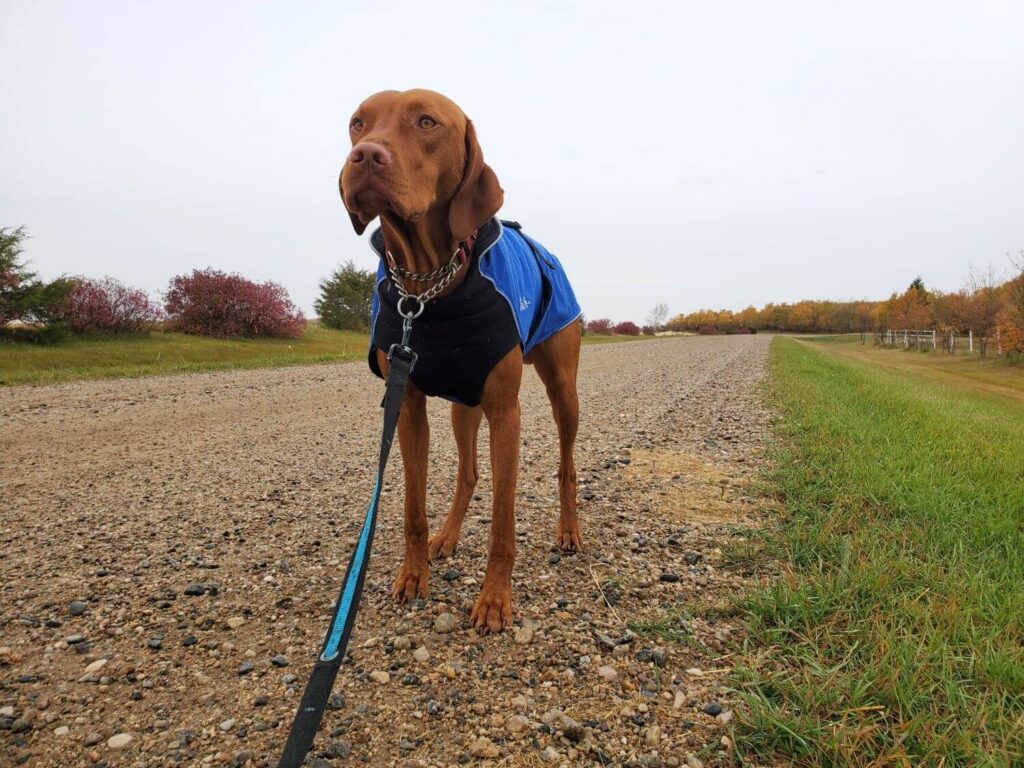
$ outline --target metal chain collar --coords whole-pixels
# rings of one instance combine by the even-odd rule
[[[432,272],[426,274],[422,274],[411,272],[397,263],[390,251],[386,251],[387,260],[392,274],[416,282],[429,282],[440,278],[449,270],[457,271],[458,267],[457,262],[460,258],[463,249],[461,245],[454,253],[449,263],[440,267]]]
[[[464,261],[461,257],[464,248],[460,246],[454,253],[448,264],[426,275],[410,273],[396,263],[390,252],[386,252],[389,272],[399,296],[397,307],[399,314],[408,321],[419,317],[424,310],[427,303],[437,297],[452,281],[461,268]],[[405,288],[402,281],[403,276],[415,282],[425,282],[435,279],[439,280],[433,286],[418,294],[409,293]],[[403,302],[408,300],[416,302],[418,307],[405,313],[402,308]]]

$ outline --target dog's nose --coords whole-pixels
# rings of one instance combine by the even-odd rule
[[[378,144],[370,142],[362,142],[353,147],[347,160],[353,164],[360,164],[365,162],[372,167],[390,165],[392,161],[392,157],[386,148]]]

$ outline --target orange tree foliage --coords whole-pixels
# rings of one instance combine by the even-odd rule
[[[919,278],[902,293],[893,293],[887,301],[852,301],[846,302],[806,300],[794,303],[768,303],[760,309],[750,306],[740,311],[703,309],[673,317],[664,325],[668,330],[691,331],[714,329],[721,332],[766,331],[825,333],[864,333],[890,330],[936,330],[944,334],[965,334],[970,330],[983,346],[998,330],[1003,349],[1017,350],[1019,345],[1024,346],[1024,271],[1016,278],[999,286],[990,270],[982,275],[972,273],[965,288],[957,292],[945,293],[927,291]]]

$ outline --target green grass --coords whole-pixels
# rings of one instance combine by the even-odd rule
[[[328,362],[361,358],[366,352],[367,334],[333,330],[311,323],[301,339],[218,339],[173,333],[155,332],[147,336],[111,338],[72,338],[53,345],[39,345],[0,341],[0,385],[57,383],[82,379],[129,377],[157,374],[190,372]]]
[[[660,337],[646,335],[633,336],[625,335],[603,334],[596,334],[590,333],[582,337],[582,345],[596,345],[634,341],[654,340]]]
[[[768,486],[784,510],[776,541],[783,550],[784,576],[744,601],[750,646],[746,664],[735,671],[734,684],[748,705],[735,734],[741,751],[805,766],[1024,766],[1024,410],[1019,399],[898,371],[787,338],[777,338],[772,347],[770,399],[781,415]]]

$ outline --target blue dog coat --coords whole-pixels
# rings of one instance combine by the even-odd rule
[[[429,303],[420,317],[413,323],[410,346],[419,356],[411,377],[418,388],[427,395],[438,396],[469,406],[479,405],[485,380],[496,364],[518,343],[524,355],[578,318],[581,310],[560,262],[540,244],[523,234],[518,223],[498,221],[495,217],[480,228],[467,264],[468,274],[451,294]],[[371,237],[371,245],[381,258],[372,302],[369,366],[380,377],[375,349],[386,351],[401,340],[402,319],[397,311],[398,293],[389,276],[385,260],[383,234],[378,228]]]

